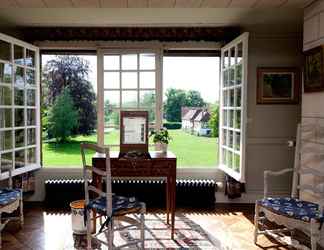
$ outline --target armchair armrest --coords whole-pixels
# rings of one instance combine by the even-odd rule
[[[268,180],[269,176],[280,176],[294,171],[294,169],[292,168],[288,168],[278,171],[264,171],[264,197],[265,199],[268,195]]]

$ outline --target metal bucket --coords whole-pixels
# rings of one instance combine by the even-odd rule
[[[85,201],[83,200],[78,200],[70,203],[71,211],[72,229],[73,233],[75,234],[82,235],[86,234],[86,227],[84,219],[84,215],[85,209],[84,211]]]

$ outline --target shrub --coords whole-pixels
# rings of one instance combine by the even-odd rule
[[[208,124],[212,131],[211,135],[213,136],[211,137],[218,137],[219,135],[219,105],[217,104],[212,108],[211,112],[211,116],[209,121]]]
[[[163,126],[164,128],[172,130],[173,129],[181,129],[182,125],[182,123],[180,122],[167,122],[163,123]]]
[[[68,88],[65,88],[62,93],[62,94],[57,97],[52,107],[49,111],[48,120],[48,130],[49,134],[57,140],[57,142],[62,142],[66,141],[71,134],[73,130],[77,127],[78,121],[78,113],[74,108],[72,99]]]

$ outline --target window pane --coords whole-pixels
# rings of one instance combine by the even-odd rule
[[[16,67],[15,70],[15,85],[19,86],[19,87],[23,88],[25,84],[24,83],[24,69],[20,67]]]
[[[12,148],[13,144],[12,143],[12,131],[1,131],[0,134],[0,151],[7,150],[13,149]]]
[[[35,71],[30,69],[26,69],[26,84],[30,86],[34,86],[35,84]]]
[[[122,70],[136,70],[137,68],[137,54],[129,54],[125,55],[122,55]]]
[[[226,165],[227,163],[227,150],[226,149],[222,149],[222,164]]]
[[[14,45],[14,61],[15,63],[20,65],[24,65],[24,48],[17,45]]]
[[[229,97],[229,92],[230,91],[227,90],[223,91],[223,106],[226,107],[228,106],[229,100],[228,101]]]
[[[234,124],[234,111],[233,110],[229,110],[229,127],[231,127],[232,128]]]
[[[229,86],[233,86],[235,82],[235,78],[234,80],[235,76],[235,68],[233,67],[232,66],[229,70]]]
[[[36,149],[34,148],[30,148],[26,150],[27,152],[27,164],[31,164],[36,163]]]
[[[7,42],[0,40],[0,59],[3,60],[7,61],[11,61],[11,44]]]
[[[16,170],[18,168],[24,167],[25,163],[25,150],[18,150],[20,151],[16,151],[15,154],[15,166]]]
[[[241,105],[241,88],[236,88],[235,91],[236,96],[236,100],[234,101],[236,101],[235,105],[236,107],[240,107]]]
[[[105,55],[104,58],[104,69],[107,70],[118,70],[120,69],[120,65],[119,56],[117,55]]]
[[[27,126],[35,126],[36,124],[36,110],[34,109],[27,109]]]
[[[237,63],[240,63],[242,61],[243,49],[243,44],[241,43],[239,43],[237,47]]]
[[[105,91],[104,94],[104,105],[105,110],[110,110],[114,108],[119,108],[120,106],[120,92],[118,91]]]
[[[36,97],[35,95],[36,93],[34,89],[28,89],[27,92],[27,106],[35,106],[36,104]]]
[[[30,128],[32,129],[27,129],[27,145],[29,146],[31,145],[35,145],[36,143],[36,129],[34,128]]]
[[[237,132],[235,134],[235,150],[240,151],[240,141],[241,139],[240,134],[241,133]]]
[[[106,129],[105,131],[104,144],[106,145],[110,145],[114,144],[115,145],[120,143],[120,131],[121,130],[112,128],[110,129]],[[114,147],[113,150],[119,150],[119,148]]]
[[[140,75],[140,88],[149,88],[154,89],[155,87],[155,72],[141,72]]]
[[[18,129],[20,130],[15,130],[15,147],[17,148],[26,146],[25,145],[25,133],[24,129]]]
[[[228,151],[227,156],[227,165],[229,168],[233,168],[233,153],[230,151]]]
[[[228,63],[229,59],[228,51],[226,51],[224,52],[224,56],[223,61],[224,59],[223,63],[223,67],[226,68],[228,67]]]
[[[119,128],[120,120],[119,111],[105,110],[105,127],[110,127]],[[111,130],[107,129],[108,132]]]
[[[21,127],[25,126],[24,117],[24,109],[15,109],[15,127]]]
[[[12,109],[4,108],[5,109],[0,109],[0,128],[5,128],[12,127]]]
[[[235,66],[236,72],[236,84],[239,85],[241,84],[242,80],[242,64],[239,64]]]
[[[123,91],[122,94],[122,108],[137,108],[137,91]]]
[[[231,66],[235,64],[235,47],[232,47],[230,50],[230,64]]]
[[[12,105],[12,92],[10,87],[4,86],[0,86],[0,105]]]
[[[228,111],[226,110],[224,110],[223,113],[223,126],[227,126],[227,122],[228,116],[227,118],[228,114],[227,116]]]
[[[154,70],[155,68],[155,54],[140,54],[140,69],[143,70]]]
[[[14,104],[18,106],[24,106],[24,90],[23,88],[15,87],[14,90]]]
[[[224,70],[223,73],[223,87],[228,87],[229,85],[229,70]]]
[[[229,92],[230,95],[229,104],[230,107],[234,107],[234,90],[232,89],[230,89]]]
[[[223,139],[223,145],[227,145],[227,130],[225,129],[223,129],[222,136],[223,136],[222,141]]]
[[[229,133],[229,140],[228,147],[233,148],[233,131],[230,130]]]
[[[7,153],[1,154],[1,160],[0,164],[1,172],[4,172],[13,167],[13,153],[11,152],[9,153]]]
[[[241,127],[241,111],[239,110],[238,109],[235,113],[235,117],[236,115],[235,120],[235,125],[234,127],[238,129],[242,128]]]
[[[122,88],[125,89],[136,89],[138,87],[137,84],[137,74],[139,73],[133,72],[123,72],[122,75]]]
[[[156,105],[155,91],[140,91],[140,107],[143,108],[149,112],[149,123],[154,123],[155,121],[155,103]]]
[[[120,87],[120,73],[118,72],[105,72],[104,75],[104,88],[115,89],[119,89]]]
[[[33,50],[26,49],[26,65],[30,67],[35,67],[35,51],[31,51]]]
[[[5,83],[11,83],[12,81],[12,65],[8,64],[0,63],[0,82]]]
[[[240,156],[238,154],[234,154],[234,170],[237,172],[241,171],[240,170]]]

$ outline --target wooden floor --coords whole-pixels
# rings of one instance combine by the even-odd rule
[[[28,205],[25,205],[25,225],[20,231],[17,226],[13,223],[6,228],[3,234],[3,249],[22,249],[26,250],[31,249],[39,250],[46,249],[64,249],[65,241],[70,240],[71,228],[69,211],[55,210],[49,210],[38,204]],[[227,233],[231,234],[231,239],[236,242],[240,249],[244,250],[265,249],[269,250],[273,249],[280,250],[289,249],[261,235],[258,240],[259,246],[253,244],[253,209],[251,206],[235,207],[226,207],[220,205],[211,211],[191,210],[178,209],[177,214],[183,214],[202,227],[207,232],[212,235],[216,235],[221,230],[219,227],[220,221],[225,225]],[[149,213],[154,213],[157,211],[149,211]]]

